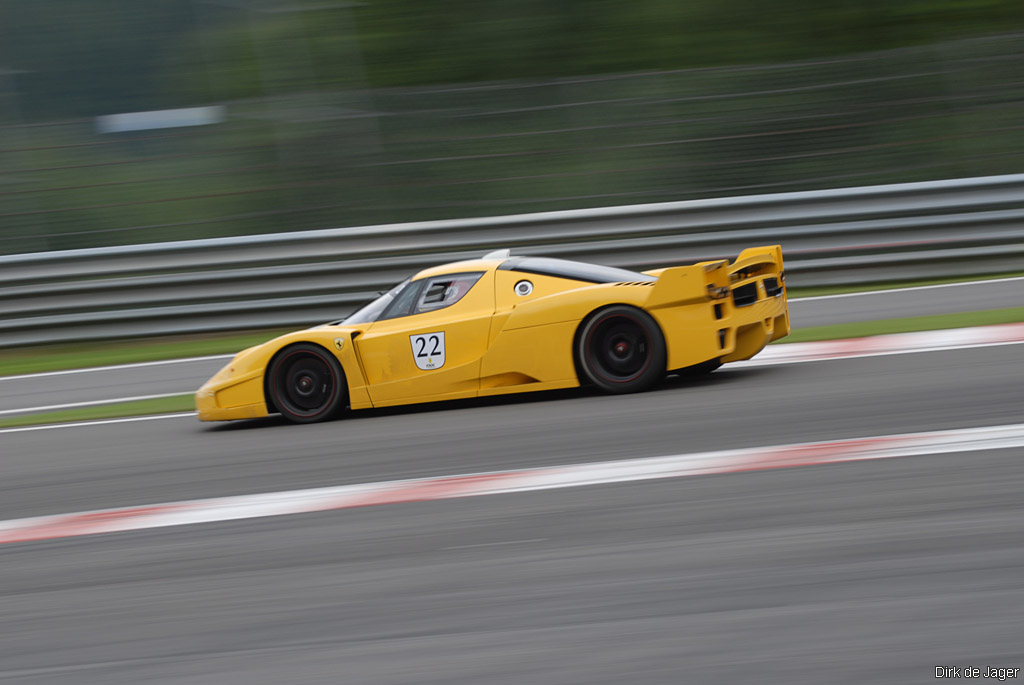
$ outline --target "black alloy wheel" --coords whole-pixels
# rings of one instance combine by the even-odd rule
[[[295,423],[312,423],[333,418],[342,407],[347,388],[342,369],[338,361],[324,349],[315,345],[303,343],[288,347],[281,351],[271,364],[268,373],[268,393],[274,406],[285,418]]]
[[[604,391],[610,393],[630,393],[648,389],[665,376],[667,353],[663,334],[655,320],[645,312],[634,307],[617,305],[599,311],[589,317],[582,326],[577,341],[577,360],[585,378]]]

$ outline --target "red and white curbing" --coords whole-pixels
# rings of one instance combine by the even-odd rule
[[[118,532],[380,505],[670,478],[921,455],[1024,447],[1024,424],[888,436],[589,463],[509,471],[362,484],[227,497],[12,520],[0,521],[0,544]]]
[[[739,364],[745,366],[786,364],[848,358],[902,354],[1024,343],[1024,323],[1005,324],[874,336],[869,337],[813,342],[772,345],[767,347],[753,359]]]

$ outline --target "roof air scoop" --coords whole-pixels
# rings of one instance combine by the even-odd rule
[[[510,249],[502,249],[489,252],[481,258],[487,260],[494,259],[506,259],[510,257]]]

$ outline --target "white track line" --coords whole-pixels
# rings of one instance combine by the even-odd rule
[[[853,358],[921,353],[1017,344],[1024,344],[1024,323],[885,335],[861,338],[769,346],[754,359],[727,365],[724,371],[760,366],[769,366]],[[32,427],[36,430],[95,425],[91,422],[56,424]],[[118,398],[113,400],[91,403],[102,404],[143,398]],[[0,433],[26,430],[21,428],[9,429],[0,429]],[[1,413],[29,412],[25,409],[15,410],[5,410]],[[103,423],[118,423],[115,419]],[[138,417],[131,417],[133,421],[142,420]],[[176,414],[182,416],[195,414]]]
[[[83,373],[100,372],[105,371],[172,364],[188,363],[233,358],[233,354],[226,354],[135,363],[25,374],[10,376],[0,376],[0,381]],[[799,301],[805,301],[897,293],[911,291],[977,285],[1024,280],[1024,277],[1013,277],[992,279],[900,288],[829,295],[790,298],[792,302]]]
[[[179,392],[177,393],[168,393],[138,396],[114,398],[99,400],[94,400],[52,405],[40,406],[23,408],[0,410],[0,415],[41,412],[89,406],[105,405],[135,401],[157,399],[172,397],[189,396],[194,392]]]
[[[1012,341],[1008,342],[1001,342],[930,347],[926,349],[896,350],[891,351],[869,352],[830,357],[804,358],[797,357],[786,359],[755,359],[738,362],[725,366],[722,370],[738,369],[761,366],[772,366],[823,361],[835,359],[848,359],[915,354],[925,352],[931,352],[950,351],[1020,344],[1024,344],[1024,341]]]
[[[0,429],[0,434],[10,433],[29,432],[67,428],[72,428],[123,423],[158,420],[164,419],[193,417],[198,416],[196,412],[179,413],[108,419],[71,423],[61,423]]]
[[[880,295],[913,291],[980,285],[1004,282],[1023,281],[1024,277],[1011,277],[973,281],[967,281],[951,283],[878,290],[805,297],[790,297],[790,302],[798,302],[844,298],[863,296]]]
[[[578,487],[596,485],[878,459],[1024,447],[1024,424],[1010,425],[753,448],[557,466],[499,472],[479,473],[223,497],[0,521],[0,544],[226,521],[230,521],[378,505]]]
[[[0,381],[26,379],[54,376],[118,370],[175,364],[191,363],[234,358],[234,354],[225,354],[223,355],[216,355],[153,361],[94,367],[53,371],[6,376],[0,376]]]
[[[953,350],[1024,343],[1024,322],[986,326],[893,334],[856,338],[768,346],[753,359],[726,366],[737,368],[756,366],[765,366],[842,359]]]

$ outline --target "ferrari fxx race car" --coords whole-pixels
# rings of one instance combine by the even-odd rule
[[[638,272],[559,259],[510,255],[507,250],[491,253],[480,259],[447,264],[420,272],[341,321],[291,333],[243,351],[199,389],[195,399],[201,421],[255,418],[277,413],[298,424],[332,419],[339,411],[592,385],[609,394],[645,391],[669,373],[707,373],[724,363],[752,358],[769,342],[788,335],[790,328],[781,248],[775,245],[744,250],[733,263],[723,260]]]

